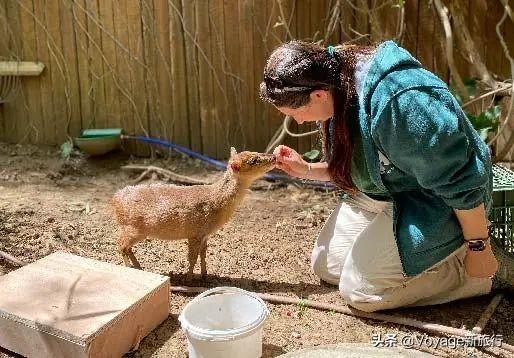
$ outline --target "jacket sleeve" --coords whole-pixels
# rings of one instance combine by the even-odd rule
[[[488,179],[484,161],[477,155],[473,142],[478,135],[463,112],[447,89],[426,87],[408,90],[394,97],[380,114],[374,126],[373,137],[391,163],[404,172],[415,177],[421,187],[431,191],[444,200],[447,205],[455,209],[473,209],[485,201],[485,190]]]

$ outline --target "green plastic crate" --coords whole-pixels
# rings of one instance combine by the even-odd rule
[[[491,224],[489,228],[489,232],[491,237],[497,244],[501,248],[510,256],[514,257],[514,172],[496,164],[493,167],[493,206],[489,218]]]

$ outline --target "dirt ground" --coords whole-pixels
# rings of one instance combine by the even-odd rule
[[[206,169],[202,163],[181,157],[166,159],[137,159],[118,153],[97,159],[75,158],[69,163],[64,163],[55,148],[0,144],[0,249],[28,262],[36,260],[54,251],[63,250],[83,256],[118,264],[122,261],[115,248],[116,229],[106,203],[116,190],[131,183],[138,174],[121,170],[120,166],[132,163],[157,165],[191,177],[213,180],[222,174],[218,171]],[[344,305],[336,287],[324,284],[310,271],[310,253],[317,233],[337,202],[335,194],[290,185],[276,188],[252,190],[229,223],[210,239],[207,257],[209,275],[205,282],[197,277],[192,285],[212,287],[222,285],[235,286],[253,291],[303,298]],[[275,357],[287,352],[316,345],[350,342],[371,343],[373,334],[416,335],[420,337],[425,333],[400,326],[297,306],[268,304],[271,314],[264,331],[264,357]],[[181,310],[192,297],[173,293],[169,318],[141,342],[138,351],[130,353],[126,357],[187,357],[186,338],[180,328],[177,318]],[[145,270],[170,276],[172,285],[184,285],[187,262],[185,241],[163,242],[154,241],[138,244],[134,251]],[[420,320],[460,328],[472,328],[492,296],[485,296],[438,306],[395,310],[391,314],[407,316]],[[514,344],[514,296],[503,299],[487,327],[485,334],[501,334],[505,343]],[[508,357],[505,351],[496,348],[488,349],[465,348],[453,349],[443,348],[431,351],[439,356],[462,357]],[[17,268],[0,259],[0,276]],[[14,357],[13,353],[0,350],[0,357]],[[195,272],[199,274],[199,264]]]

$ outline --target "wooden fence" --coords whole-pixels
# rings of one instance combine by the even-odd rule
[[[398,0],[62,0],[7,0],[0,2],[0,58],[24,61],[42,61],[46,67],[41,76],[22,78],[22,90],[13,101],[0,105],[0,141],[59,144],[86,128],[122,127],[126,132],[164,138],[219,159],[227,156],[230,144],[239,149],[263,150],[281,123],[282,116],[274,109],[259,100],[257,92],[266,58],[273,48],[285,41],[295,38],[334,44],[350,40],[361,42],[396,39],[428,68],[447,81],[449,72],[443,47],[444,40],[442,27],[431,0],[405,0],[405,30],[399,39],[400,8],[394,6]],[[495,27],[503,12],[500,1],[465,0],[468,25],[488,68],[500,78],[510,77],[509,65],[495,32]],[[317,141],[315,137],[287,138],[286,143],[305,152]],[[462,76],[470,76],[468,62],[456,47],[456,60]],[[514,28],[510,22],[502,28],[506,40],[514,53]],[[299,132],[311,130],[305,125],[291,128]]]

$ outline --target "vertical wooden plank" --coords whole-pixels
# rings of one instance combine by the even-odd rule
[[[68,69],[67,74],[67,85],[69,100],[69,111],[66,121],[69,122],[69,131],[71,136],[76,136],[80,134],[81,126],[80,90],[79,85],[78,62],[78,49],[75,40],[72,9],[72,4],[66,1],[62,1],[60,9],[61,26],[62,46],[65,61]]]
[[[89,40],[87,34],[87,18],[84,11],[86,7],[85,0],[77,0],[73,2],[71,9],[73,20],[73,26],[76,48],[78,80],[80,99],[80,115],[81,119],[80,124],[80,130],[89,127],[93,119],[93,113],[91,97],[92,85],[91,80],[89,56]]]
[[[45,64],[45,69],[39,77],[40,83],[39,93],[42,110],[42,122],[41,142],[45,144],[51,144],[55,143],[55,130],[53,112],[53,104],[51,80],[53,70],[47,45],[47,34],[41,27],[45,22],[44,4],[42,0],[34,0],[34,12],[37,16],[40,22],[36,28],[37,56],[37,60]]]
[[[343,18],[349,14],[339,14],[340,18],[334,30],[334,34],[328,39],[328,43],[323,42],[327,28],[328,22],[330,21],[332,6],[339,5],[339,11],[342,11],[343,2],[333,2],[325,0],[322,1],[310,0],[310,23],[312,38],[314,42],[320,41],[321,46],[326,46],[330,44],[334,45],[339,44],[341,36],[341,26],[347,22]],[[303,146],[302,152],[305,152],[313,149],[317,147],[318,135],[314,134],[303,138],[300,141],[300,147]],[[313,131],[317,129],[317,126],[315,122],[304,125],[307,131]]]
[[[327,21],[330,17],[329,11],[328,4],[326,0],[308,0],[308,7],[304,10],[308,13],[304,16],[309,16],[310,28],[310,41],[317,42],[323,39],[326,28]],[[298,28],[304,25],[299,23]],[[322,46],[327,44],[321,43]]]
[[[488,6],[488,2],[483,0],[477,0],[475,1],[470,1],[469,4],[470,8],[469,11],[469,18],[468,22],[469,29],[477,50],[482,59],[485,61],[485,52],[486,44],[485,35],[488,30],[487,18]],[[494,30],[495,24],[489,24],[489,29]],[[494,5],[490,1],[490,6]]]
[[[156,25],[156,34],[157,58],[156,71],[159,89],[158,95],[160,124],[159,134],[167,139],[172,140],[173,124],[172,119],[172,109],[173,97],[171,71],[170,42],[170,28],[168,0],[155,0],[154,5],[154,14]]]
[[[173,107],[173,130],[174,132],[173,139],[177,144],[191,148],[191,144],[189,130],[189,114],[189,103],[187,94],[185,42],[182,19],[182,9],[181,0],[169,0],[170,34],[171,68],[172,73]]]
[[[339,24],[337,24],[336,32],[327,40],[333,44],[341,43],[349,41],[356,36],[351,30],[351,29],[355,28],[355,11],[351,5],[346,1],[338,2],[334,0],[328,0],[330,1],[325,1],[326,17],[324,29],[326,29],[329,24],[331,15],[333,11],[335,11],[334,7],[337,6],[339,7]]]
[[[514,58],[514,22],[507,17],[502,26],[504,37],[505,42],[509,50],[510,56]],[[513,74],[511,72],[511,66],[509,61],[502,48],[503,57],[501,70],[499,72],[501,73],[501,77],[505,79],[510,78],[512,79]],[[514,1],[510,0],[509,5],[514,12]],[[501,5],[497,3],[494,5],[498,6]],[[503,12],[503,6],[502,9]]]
[[[371,40],[371,36],[369,36],[371,32],[370,23],[370,19],[367,13],[370,7],[370,3],[369,0],[355,0],[354,3],[355,6],[354,11],[354,30],[358,33],[352,33],[353,38],[359,37],[362,35],[369,35],[364,37],[355,43],[364,44],[368,44]]]
[[[86,8],[87,28],[89,41],[88,44],[88,56],[90,63],[90,68],[91,88],[90,95],[92,107],[92,116],[85,129],[90,128],[105,128],[105,113],[104,115],[105,104],[104,73],[101,40],[101,32],[96,22],[103,23],[99,11],[97,0],[85,2]]]
[[[501,75],[502,63],[504,55],[500,42],[496,33],[496,25],[502,17],[503,11],[501,4],[494,2],[489,2],[486,16],[486,21],[488,25],[488,31],[484,34],[486,41],[486,55],[484,60],[488,69],[495,75]]]
[[[102,125],[106,128],[117,127],[120,125],[120,110],[119,95],[115,78],[118,74],[115,44],[112,37],[115,33],[113,5],[114,1],[104,0],[98,1],[101,23],[104,28],[101,32],[101,47],[104,57],[104,73],[103,77],[105,98],[105,106],[103,112],[104,121]]]
[[[435,21],[432,10],[432,5],[428,2],[420,1],[419,6],[418,36],[417,58],[425,69],[432,71],[433,69],[433,59],[434,27]]]
[[[0,56],[7,57],[9,53],[9,43],[8,45],[9,38],[9,34],[6,5],[7,7],[7,1],[2,1],[4,2],[0,2],[0,34],[2,34],[0,37]]]
[[[156,70],[157,66],[157,41],[156,24],[154,16],[154,5],[152,0],[142,0],[141,4],[142,30],[144,55],[146,67],[145,70],[145,77],[146,95],[147,99],[148,131],[151,136],[160,136],[162,127],[159,104],[158,94],[159,90]]]
[[[120,87],[115,95],[119,98],[119,106],[120,126],[124,129],[125,133],[132,134],[136,134],[136,126],[138,111],[133,100],[135,91],[132,87],[133,81],[132,82],[133,67],[138,65],[133,60],[130,49],[128,17],[126,1],[117,1],[113,3],[114,9],[114,33],[119,44],[116,48],[116,57],[117,79]],[[137,145],[133,142],[123,142],[124,150],[130,153],[137,153]]]
[[[449,76],[450,76],[446,53],[445,48],[445,38],[444,29],[441,23],[435,7],[436,6],[432,6],[431,9],[434,20],[433,47],[432,53],[433,61],[432,69],[435,74],[441,79],[449,84]]]
[[[472,69],[466,56],[466,52],[463,45],[458,38],[458,37],[454,30],[454,48],[453,52],[456,66],[462,79],[470,77],[473,75],[470,70]],[[464,19],[469,19],[469,3],[478,0],[470,0],[472,1],[464,0],[453,0],[458,1],[462,4],[459,6],[460,10]],[[449,3],[445,4],[450,7]]]
[[[40,84],[40,76],[36,77],[30,77],[24,78],[22,82],[24,91],[24,105],[28,109],[27,118],[27,127],[31,128],[28,140],[32,143],[38,143],[43,129],[43,123],[41,101],[39,90]],[[32,0],[22,0],[19,2],[20,10],[20,26],[24,39],[22,42],[22,59],[29,61],[37,61],[36,36],[36,31],[37,27],[33,15],[34,12]]]
[[[266,15],[266,47],[268,50],[266,57],[266,60],[272,52],[280,43],[280,39],[277,40],[277,35],[273,26],[278,20],[278,12],[275,0],[266,0],[266,7],[267,10]],[[283,115],[278,112],[273,106],[267,104],[266,109],[265,107],[269,125],[268,128],[268,137],[270,140],[277,130],[282,125]]]
[[[508,17],[502,25],[502,33],[511,57],[514,57],[514,24]],[[511,65],[502,47],[501,49],[501,66],[499,69],[500,78],[505,79],[512,78]],[[505,147],[506,142],[512,133],[512,129],[507,127],[502,136],[499,138],[497,147],[501,150]],[[511,149],[504,159],[507,161],[512,161],[514,155],[514,151]],[[509,101],[514,101],[513,97],[503,99],[504,108],[508,108]],[[503,6],[497,1],[493,6],[495,5],[501,8],[500,11],[503,16]],[[510,1],[509,5],[514,9],[514,2]],[[504,112],[504,116],[506,116],[506,109]]]
[[[9,33],[7,18],[7,12],[6,8],[7,2],[0,2],[0,32],[3,36],[0,36],[0,56],[7,58],[9,55],[8,32]],[[4,113],[4,109],[5,105],[3,103],[0,107],[0,140],[5,142],[7,140],[6,127],[6,117]]]
[[[47,43],[50,53],[50,59],[53,69],[51,78],[52,82],[53,108],[53,116],[55,132],[55,140],[54,144],[62,144],[67,138],[67,120],[70,109],[69,104],[66,99],[68,95],[66,88],[67,74],[67,63],[63,60],[62,47],[62,43],[60,27],[61,27],[59,4],[59,0],[51,0],[46,2],[46,20],[45,24],[49,34],[48,43]]]
[[[287,24],[287,26],[281,26],[273,27],[272,32],[274,35],[271,39],[274,48],[293,39],[297,35],[296,26],[297,22],[296,15],[296,0],[285,0],[276,3],[272,8],[271,18],[272,18],[271,24],[279,22]],[[286,135],[286,136],[283,142],[286,145],[298,150],[298,138]],[[273,107],[272,115],[277,118],[275,123],[281,125],[285,117],[274,108]],[[298,131],[298,124],[293,120],[289,128],[292,132],[297,133]]]
[[[6,135],[4,126],[5,122],[4,107],[4,105],[0,105],[0,139],[2,142],[6,142]]]
[[[418,18],[419,0],[409,0],[405,2],[405,32],[403,36],[402,46],[415,56],[417,56],[418,34]],[[440,28],[440,22],[438,16],[435,21]]]
[[[6,137],[9,142],[18,142],[25,138],[26,128],[20,124],[19,118],[22,113],[23,103],[19,94],[15,97],[11,97],[10,101],[4,104],[5,123]],[[8,41],[9,53],[8,57],[12,60],[16,60],[21,58],[21,47],[19,13],[19,8],[17,4],[13,2],[7,2],[6,9],[6,13],[8,33]]]
[[[310,0],[296,1],[295,21],[297,25],[295,31],[297,38],[306,41],[311,41],[314,33],[314,27],[311,23],[311,7]],[[297,148],[299,153],[302,154],[310,150],[310,137],[306,136],[295,138]],[[301,125],[295,125],[296,128],[295,132],[300,133],[304,133],[310,130],[310,123],[305,123]]]
[[[266,2],[261,0],[253,0],[252,8],[253,10],[253,28],[254,80],[255,106],[254,111],[256,127],[255,128],[255,134],[258,140],[256,146],[256,150],[260,151],[264,151],[271,138],[269,135],[270,127],[268,111],[269,104],[263,102],[259,97],[259,86],[263,79],[263,72],[268,54],[265,41],[265,34],[268,17],[267,14]]]
[[[227,75],[226,79],[227,81],[229,107],[228,117],[230,126],[228,127],[229,133],[229,145],[234,146],[239,152],[244,146],[246,141],[242,113],[242,106],[240,94],[241,92],[241,83],[240,35],[238,30],[239,24],[239,19],[238,8],[236,0],[231,1],[224,1],[224,25],[226,58],[225,67]]]
[[[141,91],[145,91],[145,69],[141,63],[145,63],[143,44],[143,38],[141,22],[141,3],[138,1],[127,2],[127,22],[128,28],[129,50],[131,59],[130,63],[131,69],[131,101],[133,101],[133,107],[135,118],[135,133],[139,135],[148,135],[148,123],[147,100],[145,95],[141,95]],[[139,155],[149,155],[149,147],[143,144],[135,146]]]
[[[195,10],[196,35],[198,46],[197,50],[198,52],[199,94],[200,122],[202,145],[203,153],[212,157],[216,156],[216,142],[214,121],[212,116],[213,100],[213,73],[211,67],[212,60],[210,43],[211,39],[209,16],[209,0],[197,2]]]
[[[240,36],[241,76],[243,80],[241,94],[240,92],[241,99],[244,104],[243,108],[244,128],[247,140],[245,149],[255,150],[257,144],[257,140],[255,132],[256,128],[255,117],[255,102],[252,95],[255,90],[253,87],[254,82],[253,63],[254,59],[253,48],[253,19],[251,13],[252,0],[239,0]]]
[[[20,59],[21,53],[21,34],[19,31],[19,7],[16,3],[11,1],[7,1],[5,7],[5,12],[7,23],[7,27],[8,53],[11,57],[16,59]]]
[[[211,43],[211,49],[213,70],[215,75],[213,83],[213,99],[212,118],[214,122],[214,126],[216,145],[216,157],[220,159],[224,159],[228,157],[229,153],[229,142],[227,138],[228,133],[227,129],[229,125],[227,118],[228,106],[227,87],[224,72],[224,58],[225,54],[224,33],[224,23],[223,0],[210,0],[209,4]]]
[[[379,20],[380,28],[379,26],[380,32],[379,34],[374,33],[375,41],[380,41],[380,42],[397,38],[398,32],[398,27],[401,16],[401,8],[393,5],[396,3],[388,3],[387,0],[383,0],[381,1],[375,1],[377,6],[381,6],[381,8],[376,11],[375,10],[376,16]]]
[[[306,3],[306,0],[287,0],[282,2],[284,15],[290,32],[286,32],[285,28],[281,29],[278,33],[283,43],[289,42],[298,36],[298,30],[301,25],[298,25],[298,21],[297,16],[299,8],[301,5]],[[284,143],[298,151],[300,151],[299,144],[299,137],[292,137],[287,135],[285,139]],[[296,121],[292,121],[289,128],[293,133],[297,133],[301,132],[300,127]],[[306,23],[307,32],[308,34],[310,25],[309,23],[310,19],[308,19]],[[304,13],[306,11],[301,11]],[[303,152],[299,153],[302,154]]]
[[[198,76],[198,70],[197,51],[194,38],[196,36],[195,31],[195,9],[198,3],[187,0],[182,0],[183,20],[183,25],[185,33],[186,67],[187,74],[186,79],[186,84],[189,107],[188,115],[190,139],[191,143],[191,149],[198,152],[202,152],[201,127],[201,122],[199,109],[198,86],[199,81]]]

